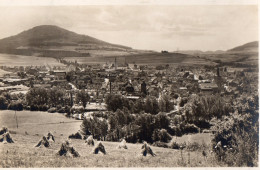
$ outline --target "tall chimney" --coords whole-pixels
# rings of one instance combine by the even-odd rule
[[[117,61],[115,56],[115,70],[117,70]]]

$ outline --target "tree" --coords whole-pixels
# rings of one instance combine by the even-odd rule
[[[54,106],[55,108],[58,105],[62,105],[63,107],[64,103],[64,100],[65,92],[62,90],[56,87],[53,88],[52,87],[49,91],[48,89],[48,96],[50,105]]]
[[[85,110],[88,100],[89,102],[90,96],[89,97],[88,93],[86,93],[84,89],[79,91],[78,92],[76,95],[76,100],[78,103],[81,102],[83,107],[84,107]]]
[[[17,75],[21,78],[22,78],[22,79],[26,77],[26,73],[22,71],[18,72],[17,71]]]
[[[158,114],[154,116],[155,123],[154,123],[156,128],[161,129],[169,129],[170,121],[170,120],[166,115],[165,113],[158,113]]]
[[[170,101],[170,97],[167,95],[162,95],[159,101],[159,105],[160,111],[164,112],[168,112],[172,110],[173,109],[173,105]]]
[[[80,127],[81,129],[81,133],[86,136],[92,134],[94,138],[103,138],[107,135],[108,125],[107,121],[105,120],[101,120],[98,118],[94,116],[93,119],[85,118],[84,119]]]
[[[0,110],[4,110],[7,109],[7,102],[5,98],[6,97],[0,96]]]
[[[148,142],[152,142],[153,141],[152,139],[152,135],[155,128],[154,125],[153,121],[154,123],[153,115],[149,114],[141,114],[141,115],[137,117],[134,123],[136,125],[139,127],[137,131],[139,133],[135,135],[137,136],[137,137],[140,141],[144,140]]]
[[[154,96],[148,96],[147,98],[146,96],[145,107],[145,112],[153,114],[157,114],[159,112],[159,108],[157,100]]]
[[[118,95],[113,95],[109,94],[107,97],[106,95],[105,102],[107,105],[107,109],[111,111],[111,110],[115,112],[117,109],[122,109],[123,107],[123,103],[122,96]]]
[[[167,142],[172,139],[171,135],[168,133],[166,129],[157,129],[153,131],[153,133],[152,138],[154,142],[157,141],[164,142],[168,143]]]
[[[133,109],[134,113],[139,113],[144,110],[143,101],[140,99],[138,99],[134,104],[134,108]]]
[[[26,100],[29,106],[36,105],[44,105],[48,104],[48,91],[46,89],[42,88],[31,88],[26,95]]]

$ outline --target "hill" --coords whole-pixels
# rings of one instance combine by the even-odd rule
[[[229,50],[226,51],[231,52],[258,52],[258,41],[253,41],[255,42],[250,42],[240,46],[233,48]]]
[[[195,56],[201,59],[204,59],[210,61],[220,63],[218,62],[233,63],[252,64],[257,64],[258,62],[258,41],[253,41],[255,42],[250,42],[240,46],[236,47],[233,48],[226,51],[219,50],[215,51],[198,51],[200,50],[195,51],[193,50],[181,51],[178,53],[193,55],[195,58]]]
[[[13,36],[5,38],[0,40],[0,53],[14,54],[23,55],[31,55],[49,57],[72,57],[70,56],[78,57],[82,57],[91,56],[92,51],[96,50],[103,51],[115,51],[120,52],[123,54],[127,54],[131,52],[137,52],[137,50],[133,50],[132,48],[120,45],[113,44],[85,35],[81,35],[56,26],[50,25],[41,25],[25,31]]]
[[[138,50],[128,47],[121,45],[113,44],[85,35],[78,34],[56,26],[50,25],[41,25],[25,31],[13,36],[5,38],[0,40],[0,53],[9,54],[16,54],[14,55],[10,55],[10,60],[15,60],[15,55],[26,56],[31,56],[32,59],[36,57],[42,57],[63,58],[67,60],[71,60],[83,61],[80,63],[95,63],[106,62],[111,60],[114,61],[114,57],[118,57],[118,62],[126,62],[131,63],[142,64],[183,63],[187,64],[192,63],[205,63],[205,60],[203,59],[194,58],[192,55],[176,53],[165,53],[165,54],[153,51],[145,50]],[[25,65],[29,63],[28,59],[24,64]],[[4,64],[5,60],[1,62]],[[200,60],[197,62],[195,61]]]

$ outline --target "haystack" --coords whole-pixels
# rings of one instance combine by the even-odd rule
[[[71,134],[68,138],[80,139],[84,139],[83,138],[82,134],[78,131],[77,133],[73,134]]]
[[[86,142],[89,146],[90,145],[94,146],[94,140],[92,135],[91,135],[86,139],[85,144]]]
[[[98,143],[95,147],[93,151],[94,154],[98,154],[99,152],[99,151],[103,153],[104,154],[106,154],[105,148],[101,142],[98,142]]]
[[[4,134],[4,133],[8,132],[8,128],[4,127],[2,127],[2,129],[0,131],[0,135]]]
[[[5,133],[1,135],[0,140],[0,142],[7,143],[14,143],[14,142],[9,133],[10,132],[5,132]]]
[[[152,150],[151,147],[146,143],[148,142],[144,142],[144,143],[141,149],[142,149],[141,155],[142,154],[144,156],[148,155],[146,154],[151,154],[152,156],[156,156],[155,155]]]
[[[122,149],[128,149],[126,145],[126,143],[125,139],[123,139],[118,146],[118,149],[124,148]]]
[[[64,141],[66,142],[63,142],[60,149],[57,154],[57,155],[62,156],[67,156],[72,157],[70,156],[75,157],[80,157],[79,153],[73,148],[74,147],[70,145],[69,141]]]
[[[47,135],[47,139],[49,142],[53,142],[51,141],[55,142],[54,135],[50,132],[49,131]]]
[[[46,137],[44,135],[43,137],[38,143],[35,147],[39,147],[43,145],[45,147],[49,147],[50,145],[50,144]]]

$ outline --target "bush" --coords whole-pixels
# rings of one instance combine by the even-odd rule
[[[66,112],[65,107],[62,107],[58,109],[57,107],[57,112],[60,113],[65,113]]]
[[[65,113],[70,113],[70,109],[72,108],[66,105],[64,109],[65,111]]]
[[[182,133],[183,135],[181,128],[180,130],[180,126],[172,126],[169,130],[170,134],[173,136],[182,136]]]
[[[75,114],[80,114],[84,112],[84,110],[83,106],[79,106],[81,107],[73,107],[70,109],[70,113]]]
[[[173,141],[170,145],[170,148],[173,149],[180,149],[180,145],[178,143],[174,142]]]
[[[167,143],[158,141],[157,141],[151,145],[158,147],[168,148],[169,147]]]
[[[31,106],[30,104],[30,110],[33,111],[38,111],[39,109],[38,110],[38,105],[36,105],[32,104]]]
[[[51,108],[47,110],[49,111],[47,112],[51,113],[55,113],[56,112],[56,108],[54,107]]]
[[[80,132],[76,132],[75,134],[68,135],[70,136],[67,138],[79,139],[83,139],[84,138],[82,134]]]
[[[1,96],[0,97],[0,110],[4,110],[7,109],[8,105],[5,97]]]
[[[47,111],[48,110],[48,106],[44,104],[45,105],[39,105],[38,108],[39,111]]]
[[[214,137],[212,141],[213,147],[218,161],[222,161],[230,166],[247,166],[251,167],[254,166],[258,166],[259,133],[258,123],[252,125],[251,116],[248,114],[242,115],[234,114],[233,113],[232,117],[225,117],[223,120],[219,120],[213,128],[213,131],[215,131]],[[216,147],[217,143],[221,143],[219,147]]]
[[[186,142],[180,144],[173,141],[172,141],[170,145],[170,148],[173,149],[183,149],[187,147]]]
[[[201,150],[207,147],[206,146],[205,144],[200,144],[196,142],[191,142],[193,143],[188,143],[186,147],[187,147],[188,150],[192,151],[196,151]]]
[[[199,131],[199,129],[196,125],[192,124],[188,124],[186,125],[185,125],[184,129],[184,133],[198,133]]]
[[[188,102],[188,98],[184,97],[185,98],[182,98],[179,104],[180,107],[182,107]]]
[[[23,105],[21,101],[13,101],[8,105],[8,109],[11,110],[16,110],[20,111],[23,110]]]
[[[159,129],[155,130],[154,131],[152,137],[153,141],[167,142],[172,139],[171,135],[168,134],[170,133],[166,132],[168,131],[164,129],[158,130]]]

